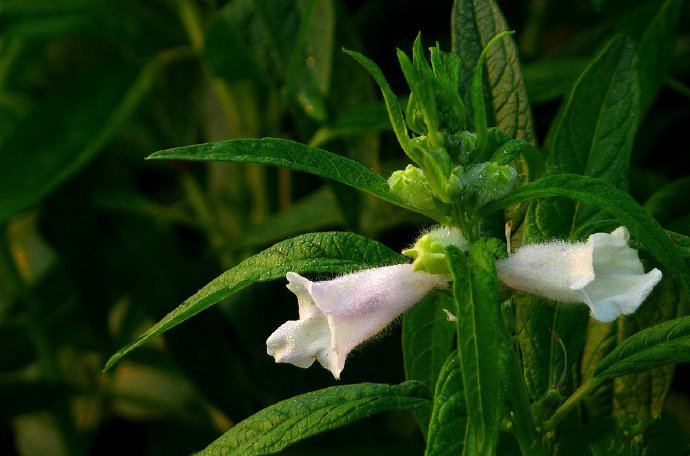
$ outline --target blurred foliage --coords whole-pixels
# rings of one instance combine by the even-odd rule
[[[329,373],[319,369],[302,370],[276,364],[265,353],[265,339],[279,323],[294,316],[294,304],[283,284],[249,288],[144,346],[105,374],[101,371],[107,358],[215,276],[285,237],[313,230],[343,229],[374,237],[399,251],[428,220],[333,182],[291,171],[245,164],[144,161],[144,157],[157,150],[224,139],[269,136],[291,139],[350,157],[385,175],[403,164],[377,90],[367,74],[341,48],[355,49],[377,60],[398,94],[404,85],[393,48],[408,49],[419,30],[427,43],[438,41],[443,49],[451,49],[450,1],[230,0],[0,0],[0,397],[0,454],[43,455],[119,454],[163,455],[188,454],[201,448],[237,422],[280,399],[332,385]],[[659,93],[642,92],[647,115],[640,121],[632,153],[631,194],[653,212],[668,229],[690,236],[685,180],[669,183],[690,170],[683,129],[690,119],[690,5],[686,2],[524,0],[499,3],[518,43],[538,141],[542,143],[561,99],[573,86],[592,54],[614,33],[635,31],[634,24],[669,4],[668,15],[658,17],[661,32],[679,25],[671,60],[653,60],[666,54],[641,37],[640,57],[650,59],[640,77]],[[307,440],[286,450],[284,454],[420,454],[425,446],[411,413],[388,414]],[[399,339],[387,336],[361,349],[351,360],[342,383],[365,381],[400,383],[404,377]],[[674,426],[651,428],[653,444],[664,449],[664,440],[690,431],[688,371],[679,371],[668,407]],[[634,407],[618,394],[629,384],[673,376],[668,368],[637,378],[620,378],[613,406],[621,413]],[[649,324],[636,319],[609,337],[620,338]]]

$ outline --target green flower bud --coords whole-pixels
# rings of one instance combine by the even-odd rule
[[[425,135],[427,131],[423,112],[417,101],[414,93],[411,93],[408,102],[406,110],[406,116],[405,116],[407,125],[410,130],[419,135]]]
[[[514,188],[517,178],[517,172],[511,167],[507,165],[500,165],[490,162],[486,162],[474,166],[469,171],[465,173],[466,183],[466,198],[475,202],[477,208],[482,206],[507,194]]]
[[[397,195],[403,202],[413,208],[424,209],[426,213],[430,208],[434,208],[435,212],[441,215],[447,215],[450,210],[448,206],[436,199],[430,185],[429,181],[422,170],[412,165],[408,165],[404,170],[399,170],[392,173],[388,180],[389,187],[393,193]]]
[[[445,251],[447,247],[452,245],[462,250],[467,251],[470,247],[469,243],[460,230],[454,227],[438,226],[420,237],[412,247],[403,251],[402,254],[408,256],[414,259],[413,266],[413,271],[423,271],[434,274],[449,274]]]
[[[466,164],[470,163],[474,156],[478,145],[478,139],[476,133],[468,131],[464,131],[459,133],[460,145],[460,150],[459,159],[461,163]]]
[[[464,174],[464,168],[461,166],[455,166],[452,170],[449,177],[447,185],[447,192],[450,197],[454,200],[458,201],[463,197],[466,187],[466,180]]]

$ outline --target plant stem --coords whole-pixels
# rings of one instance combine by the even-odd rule
[[[194,49],[199,53],[203,50],[204,44],[204,34],[200,24],[199,14],[194,5],[188,0],[178,0],[179,14],[186,32]]]
[[[600,382],[590,379],[581,385],[554,413],[548,421],[544,422],[543,429],[545,431],[552,431],[565,416],[570,412],[572,408],[579,404],[592,390],[599,386]]]

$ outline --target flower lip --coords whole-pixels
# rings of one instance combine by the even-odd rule
[[[286,362],[301,367],[308,367],[316,360],[338,379],[351,350],[386,327],[400,314],[419,301],[432,289],[446,287],[450,276],[413,271],[411,264],[401,264],[360,271],[323,282],[312,282],[296,273],[291,272],[286,275],[289,282],[287,286],[298,298],[299,320],[285,322],[267,339],[267,352],[279,362]]]
[[[497,262],[498,276],[507,286],[562,302],[583,303],[590,307],[592,317],[600,321],[609,322],[621,315],[631,314],[639,307],[662,277],[661,271],[654,269],[646,274],[635,250],[628,247],[629,234],[627,229],[621,226],[611,233],[596,233],[591,235],[585,243],[557,241],[543,244],[529,244],[518,249],[513,255]]]

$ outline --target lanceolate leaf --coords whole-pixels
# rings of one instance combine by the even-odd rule
[[[400,105],[396,96],[390,87],[379,67],[373,61],[361,54],[354,51],[345,51],[364,67],[374,79],[382,93],[388,113],[390,121],[397,139],[406,154],[416,163],[420,164],[420,158],[411,146],[406,125],[402,113]]]
[[[617,36],[608,43],[595,57],[583,72],[566,98],[557,117],[548,134],[545,145],[548,154],[547,163],[547,175],[571,173],[601,178],[617,188],[626,189],[632,146],[640,116],[639,104],[640,94],[637,70],[637,57],[632,40],[623,36]],[[559,218],[563,220],[565,232],[559,233],[563,236],[569,236],[579,226],[590,221],[598,211],[578,201],[571,210],[568,203],[544,201],[537,210],[546,217],[555,210],[554,205],[561,205]]]
[[[442,367],[435,390],[433,410],[427,438],[426,456],[443,456],[452,454],[461,455],[467,424],[467,413],[459,357],[457,351],[449,356]]]
[[[489,100],[489,116],[495,120],[495,125],[513,137],[536,143],[531,112],[520,67],[517,47],[512,37],[505,37],[493,46],[489,51],[486,62],[486,79],[489,85],[485,89],[485,95]],[[471,85],[475,68],[482,50],[495,35],[508,29],[505,19],[494,0],[481,1],[471,0],[456,0],[453,7],[452,18],[452,39],[453,51],[459,55],[463,63],[460,80],[460,89],[467,108],[471,110]],[[473,116],[469,111],[468,116]]]
[[[147,331],[132,342],[115,353],[108,361],[105,367],[106,371],[130,351],[140,346],[152,338],[161,334],[223,299],[253,283],[283,278],[288,271],[300,273],[346,273],[354,270],[406,262],[406,258],[379,243],[353,233],[339,232],[326,232],[301,235],[281,242],[244,261],[216,278],[172,311]]]
[[[650,369],[667,364],[690,361],[690,317],[685,317],[652,326],[639,332],[620,343],[611,353],[602,360],[593,372],[593,381],[600,381]]]
[[[472,245],[469,256],[454,247],[448,248],[447,253],[453,279],[453,293],[457,309],[458,350],[464,387],[464,394],[468,412],[469,432],[473,435],[469,440],[473,445],[472,454],[483,455],[494,454],[498,438],[500,417],[502,409],[500,404],[502,371],[500,358],[498,304],[498,280],[496,276],[494,256],[483,243],[479,242]]]
[[[397,205],[419,212],[421,209],[413,209],[407,206],[394,194],[390,190],[386,179],[358,162],[333,153],[288,140],[275,138],[264,138],[262,139],[240,139],[193,145],[158,151],[147,158],[152,159],[188,160],[203,161],[224,161],[257,163],[284,167],[299,171],[307,172],[340,182],[369,193]],[[426,213],[430,217],[435,218],[432,214]]]
[[[659,261],[664,265],[680,285],[686,296],[690,296],[690,273],[682,255],[660,225],[630,196],[599,179],[570,174],[546,177],[520,187],[502,199],[493,202],[482,208],[481,212],[486,213],[530,199],[551,196],[565,197],[591,204],[607,212],[619,220],[621,224],[627,227],[632,235]]]
[[[630,154],[639,118],[639,89],[636,69],[637,59],[632,41],[619,35],[608,43],[586,68],[565,100],[546,140],[545,147],[548,153],[547,174],[581,174],[600,178],[619,188],[626,188]]]
[[[399,385],[371,384],[365,383],[352,385],[336,386],[305,394],[288,399],[271,406],[240,422],[198,454],[202,456],[222,455],[227,456],[253,456],[273,454],[300,440],[333,429],[337,428],[384,411],[411,410],[431,404],[428,391],[419,382],[406,382]]]

